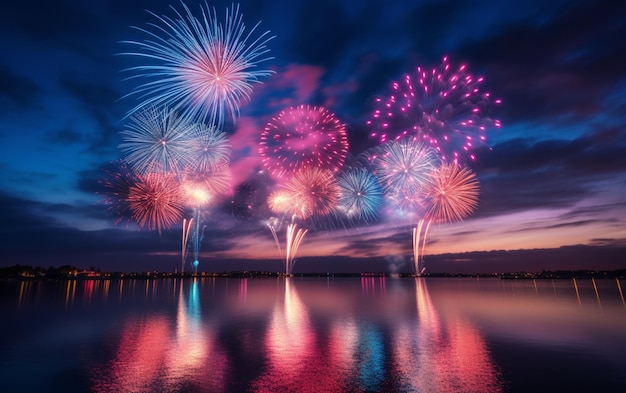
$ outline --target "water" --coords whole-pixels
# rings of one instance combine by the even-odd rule
[[[0,327],[0,392],[452,392],[546,392],[565,391],[626,392],[626,306],[621,288],[625,284],[614,279],[594,280],[425,279],[372,277],[356,278],[293,278],[227,278],[77,281],[0,281],[0,311],[3,317]]]

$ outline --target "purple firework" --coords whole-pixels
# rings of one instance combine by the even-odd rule
[[[490,127],[500,128],[500,121],[488,117],[492,104],[500,104],[500,99],[492,100],[490,93],[481,90],[484,77],[476,77],[469,73],[466,65],[462,65],[455,69],[448,63],[448,58],[444,57],[440,67],[429,70],[418,67],[413,75],[405,75],[401,81],[392,82],[390,97],[376,99],[376,108],[366,124],[371,128],[371,136],[382,143],[412,136],[416,139],[428,143],[437,150],[444,160],[458,162],[462,156],[468,156],[470,160],[475,160],[474,148],[486,140],[485,133]]]

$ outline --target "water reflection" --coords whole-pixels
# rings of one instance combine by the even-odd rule
[[[626,306],[620,280],[483,280],[366,277],[353,279],[304,279],[293,277],[272,279],[194,279],[95,281],[20,281],[9,287],[13,294],[3,311],[15,324],[5,324],[2,337],[11,337],[0,357],[0,390],[7,391],[5,380],[28,381],[28,391],[44,391],[52,383],[59,391],[70,390],[75,381],[66,376],[86,376],[85,389],[96,392],[139,392],[156,391],[179,392],[365,392],[475,392],[542,391],[528,382],[550,379],[552,391],[608,383],[612,391],[626,391],[626,358]],[[586,373],[571,373],[572,365]]]
[[[224,382],[226,359],[216,342],[212,323],[202,320],[199,282],[195,280],[188,282],[180,280],[179,285],[177,310],[174,327],[171,318],[166,315],[151,315],[146,318],[131,317],[121,330],[120,337],[113,359],[92,369],[93,392],[109,392],[114,391],[127,392],[168,391],[206,391],[217,392],[224,391]],[[145,290],[149,287],[147,280]],[[153,287],[152,294],[156,293]]]
[[[401,391],[454,392],[499,392],[503,389],[500,375],[483,339],[477,330],[466,321],[457,319],[442,322],[432,302],[424,278],[415,278],[415,296],[417,308],[417,321],[407,320],[401,324],[395,336],[394,350],[396,361],[402,383]]]

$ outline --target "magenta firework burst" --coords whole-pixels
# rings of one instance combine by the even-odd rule
[[[271,58],[265,56],[269,51],[265,45],[273,38],[268,31],[255,35],[259,22],[247,32],[239,6],[227,7],[224,23],[219,23],[215,9],[210,9],[208,4],[200,5],[200,17],[196,17],[183,2],[184,14],[174,10],[175,18],[152,14],[159,22],[150,24],[151,30],[136,27],[148,37],[142,41],[123,41],[138,49],[124,54],[140,58],[144,63],[127,70],[134,73],[132,79],[141,78],[147,80],[127,96],[133,95],[143,100],[129,112],[133,113],[147,106],[167,106],[175,110],[199,116],[211,124],[222,125],[225,116],[230,115],[235,122],[240,105],[250,100],[253,84],[274,73],[273,71],[260,69],[259,64]]]
[[[313,167],[324,168],[337,172],[343,165],[348,149],[348,140],[345,126],[333,114],[323,107],[313,107],[301,105],[297,107],[291,107],[282,111],[267,124],[261,135],[259,152],[263,156],[262,161],[266,170],[278,178],[292,174],[305,167]]]
[[[371,136],[382,143],[410,136],[430,144],[437,150],[444,160],[458,162],[466,157],[475,160],[474,149],[486,141],[486,130],[500,127],[500,121],[489,117],[492,106],[500,103],[500,99],[492,100],[490,93],[482,90],[483,77],[475,77],[468,70],[466,64],[453,69],[445,56],[441,65],[431,70],[418,67],[413,75],[406,74],[401,80],[392,83],[389,98],[376,98],[376,107],[371,117],[366,123],[371,129]]]

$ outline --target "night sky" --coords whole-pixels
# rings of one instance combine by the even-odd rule
[[[472,74],[485,77],[484,87],[503,102],[493,111],[503,127],[488,131],[488,148],[482,148],[470,166],[481,182],[478,210],[461,223],[433,225],[428,236],[426,263],[430,272],[484,272],[555,269],[626,269],[626,26],[626,3],[611,1],[361,1],[301,0],[289,2],[269,0],[239,2],[246,26],[270,31],[276,37],[267,44],[272,58],[261,65],[276,72],[256,85],[250,102],[242,107],[239,121],[223,126],[232,146],[233,189],[221,205],[203,214],[206,227],[199,270],[283,270],[270,231],[262,224],[264,199],[273,184],[260,170],[259,137],[266,123],[280,110],[295,105],[323,105],[346,125],[352,157],[374,144],[365,123],[374,108],[374,98],[388,95],[391,83],[419,67],[436,68],[447,55],[453,65],[466,64]],[[26,264],[46,267],[67,264],[110,271],[172,271],[180,265],[181,226],[159,233],[124,222],[116,224],[116,217],[103,202],[105,168],[122,157],[120,132],[127,125],[126,113],[138,103],[134,98],[123,98],[135,85],[122,70],[135,64],[132,58],[117,55],[129,49],[121,41],[145,38],[131,26],[145,27],[156,19],[146,11],[174,17],[171,7],[182,10],[178,1],[54,1],[29,0],[4,3],[0,18],[2,54],[0,61],[0,266]],[[411,225],[383,216],[378,221],[360,224],[333,222],[312,226],[299,251],[295,271],[410,271]],[[209,2],[221,20],[230,2]],[[192,11],[199,11],[199,2],[185,1]]]

